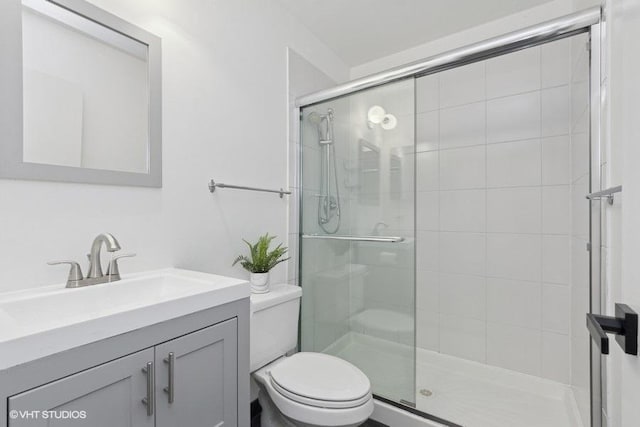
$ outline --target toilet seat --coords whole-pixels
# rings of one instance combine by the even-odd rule
[[[300,352],[286,358],[269,370],[270,381],[275,389],[286,397],[300,403],[318,407],[333,408],[348,408],[361,405],[370,399],[370,381],[357,367],[339,358],[327,354],[306,352]]]
[[[373,399],[368,378],[357,368],[344,360],[320,353],[306,353],[302,352],[276,361],[262,368],[254,373],[254,378],[264,385],[269,396],[280,412],[291,419],[318,426],[352,426],[359,425],[367,419],[373,411]]]
[[[359,406],[371,399],[371,395],[368,393],[360,398],[359,399],[343,401],[315,399],[303,396],[290,391],[281,386],[270,377],[271,383],[274,389],[283,396],[296,402],[302,404],[321,408],[340,409],[345,409]]]

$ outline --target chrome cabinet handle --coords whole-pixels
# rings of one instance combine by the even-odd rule
[[[175,355],[173,352],[169,352],[168,357],[164,359],[164,362],[168,364],[168,386],[162,390],[168,394],[168,403],[171,404],[174,402],[175,394],[174,372],[175,364]]]
[[[147,416],[153,416],[154,412],[154,402],[155,398],[154,394],[155,386],[155,382],[154,378],[155,376],[153,362],[147,362],[146,366],[141,370],[146,374],[147,378],[147,384],[146,397],[142,399],[142,403],[147,406]]]

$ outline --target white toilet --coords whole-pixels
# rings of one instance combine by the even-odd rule
[[[369,379],[357,367],[339,358],[321,353],[302,352],[286,357],[286,353],[296,348],[298,336],[298,317],[302,292],[300,287],[285,284],[273,286],[268,294],[251,294],[251,323],[250,354],[252,378],[259,384],[259,400],[263,410],[262,427],[297,426],[338,426],[342,427],[359,426],[369,418],[374,408]],[[257,385],[252,380],[252,388]]]

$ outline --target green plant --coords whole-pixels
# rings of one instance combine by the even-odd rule
[[[267,273],[277,265],[282,262],[286,261],[291,258],[283,258],[288,249],[280,244],[274,249],[269,252],[269,247],[276,236],[270,236],[267,232],[264,236],[260,236],[257,243],[253,244],[244,239],[242,240],[249,246],[250,252],[250,256],[241,255],[236,258],[232,265],[234,266],[238,263],[247,270],[252,273]]]

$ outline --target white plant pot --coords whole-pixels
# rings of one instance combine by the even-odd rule
[[[251,293],[266,293],[270,291],[270,287],[269,272],[265,273],[251,273],[250,277]]]

